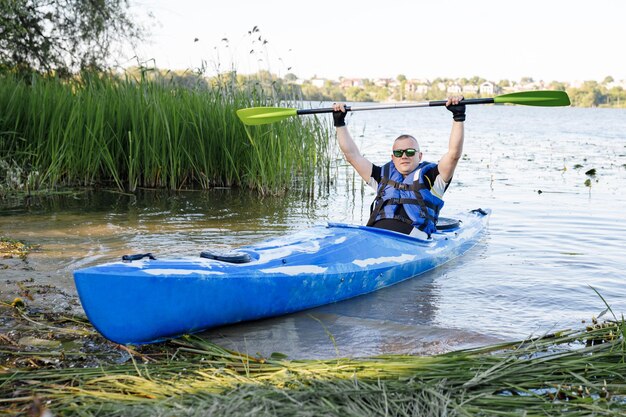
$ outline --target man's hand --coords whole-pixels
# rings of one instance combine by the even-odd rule
[[[333,106],[333,116],[334,126],[336,127],[340,127],[345,126],[345,118],[347,113],[345,109],[345,104],[343,103],[334,103]]]
[[[448,98],[446,105],[446,107],[451,113],[452,111],[454,121],[461,122],[465,121],[466,115],[465,116],[466,105],[458,103],[464,98],[463,96],[457,97],[459,96],[453,96]]]

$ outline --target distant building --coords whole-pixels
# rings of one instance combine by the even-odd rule
[[[429,84],[427,80],[408,80],[405,85],[405,91],[408,93],[414,93],[423,95],[427,93],[429,89]]]
[[[456,84],[449,85],[446,90],[448,92],[446,93],[455,94],[460,94],[462,91],[462,89],[460,85]]]
[[[360,87],[361,89],[364,85],[363,79],[353,78],[342,78],[340,82],[340,86],[343,88],[356,87]]]
[[[338,81],[314,77],[309,80],[302,80],[298,79],[291,81],[301,85],[305,81],[318,88],[323,88],[329,83],[344,89],[357,87],[363,89],[372,85],[386,89],[391,93],[398,92],[399,86],[404,85],[403,94],[412,98],[418,95],[426,96],[432,89],[445,92],[449,95],[464,95],[473,96],[479,94],[483,96],[492,96],[496,94],[545,89],[550,86],[542,80],[538,81],[525,77],[519,81],[505,80],[498,85],[491,81],[486,81],[477,86],[473,84],[460,85],[458,80],[447,80],[434,83],[427,79],[407,79],[401,83],[395,78],[381,78],[371,79],[357,78],[348,78],[340,77]],[[620,80],[604,84],[608,88],[621,88],[626,90],[626,80]],[[567,85],[575,88],[583,86],[583,81],[574,81]]]
[[[388,87],[392,85],[394,80],[390,78],[380,78],[375,80],[374,81],[374,85],[378,86],[379,87]]]
[[[539,80],[541,81],[533,81],[524,83],[520,82],[518,86],[518,90],[521,91],[525,91],[540,90],[545,89],[545,84],[543,80]]]
[[[476,94],[478,93],[479,89],[479,87],[471,84],[467,84],[462,87],[462,89],[463,93]]]
[[[479,87],[479,92],[483,95],[491,95],[495,94],[495,85],[492,83],[488,81],[482,83]]]

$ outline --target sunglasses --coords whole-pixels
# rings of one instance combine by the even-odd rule
[[[396,149],[392,151],[393,155],[398,158],[402,157],[404,153],[406,153],[407,157],[414,157],[417,152],[417,150],[412,148],[407,148],[409,149]]]

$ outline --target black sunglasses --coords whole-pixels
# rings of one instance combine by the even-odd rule
[[[393,155],[398,158],[402,157],[404,153],[406,153],[407,157],[414,157],[417,152],[417,150],[412,148],[407,148],[409,149],[396,149],[392,151]]]

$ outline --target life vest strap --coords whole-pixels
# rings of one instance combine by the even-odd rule
[[[417,181],[412,183],[413,184],[408,184],[402,183],[395,181],[383,176],[381,179],[380,184],[385,184],[390,186],[396,189],[404,191],[418,191],[421,189],[425,189],[429,188],[427,185],[418,183]]]
[[[376,196],[376,197],[372,204],[371,209],[370,217],[367,222],[365,226],[372,226],[375,222],[377,216],[381,210],[385,203],[380,194]]]

